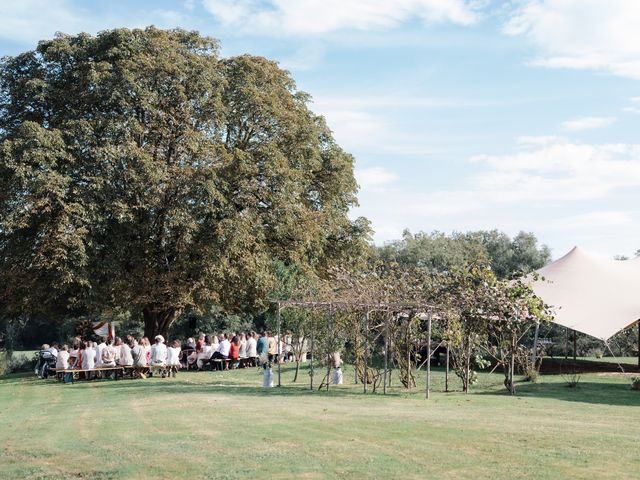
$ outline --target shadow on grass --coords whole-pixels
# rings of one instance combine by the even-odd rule
[[[11,375],[0,379],[0,386],[27,385],[31,388],[60,388],[64,389],[85,388],[107,389],[111,392],[128,395],[136,390],[149,394],[158,394],[181,395],[186,393],[221,394],[230,396],[275,397],[297,397],[324,396],[332,398],[369,398],[373,396],[383,397],[381,388],[373,395],[370,387],[367,396],[363,394],[362,385],[347,384],[343,386],[330,386],[329,391],[317,389],[317,385],[310,391],[308,380],[293,385],[289,379],[283,378],[283,387],[265,388],[261,386],[262,378],[260,374],[253,379],[246,377],[240,379],[226,376],[222,377],[216,372],[194,373],[178,374],[178,378],[164,379],[153,378],[145,380],[122,379],[116,381],[109,379],[86,381],[79,381],[73,384],[64,384],[52,379],[42,380],[29,373]],[[517,397],[544,398],[581,403],[620,406],[640,406],[640,392],[631,390],[630,382],[594,381],[581,381],[576,388],[568,388],[566,382],[557,379],[535,383],[517,382]],[[484,386],[481,390],[471,391],[470,396],[509,396],[508,392],[497,383]],[[409,391],[396,388],[387,393],[386,398],[419,398],[424,393],[417,389]],[[441,391],[433,389],[433,395],[443,395]],[[449,395],[458,395],[460,391],[452,391]]]
[[[634,391],[630,388],[630,383],[622,383],[581,381],[575,388],[569,388],[565,382],[520,383],[516,385],[516,396],[523,397],[543,398],[582,403],[618,406],[640,406],[640,392]],[[499,392],[477,392],[478,395],[509,395],[505,389]]]

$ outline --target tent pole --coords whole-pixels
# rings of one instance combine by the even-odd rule
[[[539,331],[540,323],[538,319],[536,322],[536,326],[535,330],[533,347],[532,356],[532,364],[535,369],[535,367],[537,359],[537,347],[539,335]]]
[[[573,332],[573,359],[574,363],[576,363],[577,357],[577,333],[574,329]]]
[[[426,385],[426,399],[430,399],[430,383],[431,377],[430,379],[431,371],[431,339],[432,325],[431,312],[430,312],[427,319],[428,323],[427,330],[428,330],[427,359]]]
[[[569,334],[569,330],[567,327],[565,330],[565,349],[564,347],[565,360],[569,359],[568,358],[568,350]]]
[[[640,320],[637,321],[638,335],[638,368],[640,372]]]

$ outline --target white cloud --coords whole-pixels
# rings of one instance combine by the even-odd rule
[[[578,131],[601,128],[609,126],[615,122],[617,118],[609,117],[582,117],[562,122],[562,128],[568,131]]]
[[[550,219],[537,227],[539,231],[580,229],[584,229],[589,230],[594,228],[617,227],[633,224],[633,219],[632,212],[624,211],[614,211],[594,211]]]
[[[560,143],[564,143],[567,141],[564,137],[549,135],[545,135],[541,136],[520,136],[516,138],[516,142],[519,146],[524,147],[537,147]]]
[[[477,14],[471,3],[464,0],[271,0],[264,1],[251,0],[203,0],[204,7],[225,26],[247,32],[257,32],[275,35],[317,35],[339,30],[356,30],[389,29],[416,18],[421,19],[427,23],[450,22],[465,25],[471,24],[477,21]]]
[[[143,28],[151,24],[164,28],[176,27],[189,21],[188,16],[176,10],[164,9],[133,9],[128,7],[121,10],[115,8],[110,10],[107,14],[99,14],[91,10],[83,3],[70,0],[20,0],[18,1],[0,1],[0,37],[14,42],[28,44],[34,47],[37,41],[50,38],[57,32],[72,34],[87,32],[94,34],[101,30],[120,27]]]
[[[337,142],[348,151],[359,149],[365,149],[387,137],[389,129],[385,121],[375,114],[363,111],[344,109],[323,109],[318,112],[326,118],[328,126],[332,131]]]
[[[599,145],[577,144],[564,143],[545,147],[537,150],[507,155],[482,155],[471,158],[472,162],[481,163],[490,168],[473,179],[474,186],[487,198],[494,201],[520,201],[533,200],[537,202],[590,200],[604,197],[615,189],[627,187],[640,187],[640,145],[613,144]]]
[[[355,174],[356,178],[362,190],[379,191],[384,187],[395,182],[398,178],[396,174],[382,167],[377,166],[363,169],[356,169]]]
[[[356,212],[372,218],[376,242],[390,240],[392,234],[406,227],[416,230],[464,230],[480,228],[498,228],[514,232],[523,228],[558,236],[559,241],[568,238],[578,243],[577,230],[581,231],[580,238],[587,239],[606,230],[634,232],[638,229],[635,225],[625,192],[640,188],[640,144],[606,144],[602,145],[580,144],[561,141],[505,155],[480,155],[469,158],[478,172],[455,184],[450,188],[418,187],[400,187],[403,183],[401,177],[377,188],[363,189],[360,196],[361,206]],[[380,175],[384,184],[384,171]]]
[[[616,75],[640,79],[640,3],[636,0],[522,0],[503,29],[505,33],[512,36],[524,35],[541,50],[541,55],[533,60],[533,64],[553,68],[584,69],[607,71]]]
[[[87,22],[80,11],[74,9],[68,0],[22,0],[13,2],[0,2],[0,20],[2,27],[0,31],[0,36],[10,40],[22,42],[35,42],[40,39],[50,37],[57,31],[74,33],[88,27]]]

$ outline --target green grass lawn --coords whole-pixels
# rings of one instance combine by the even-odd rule
[[[444,373],[435,371],[433,398],[425,401],[421,374],[420,391],[406,392],[395,384],[388,395],[362,395],[361,385],[353,385],[353,370],[345,370],[346,386],[334,387],[328,392],[308,391],[308,385],[291,385],[292,369],[283,369],[283,388],[261,389],[261,374],[254,369],[225,372],[180,373],[177,379],[107,380],[65,385],[18,374],[0,380],[0,478],[105,478],[190,478],[417,478],[539,478],[639,478],[640,392],[630,390],[630,375],[583,375],[577,389],[567,388],[561,376],[546,376],[537,384],[518,383],[518,396],[510,397],[501,388],[502,375],[483,374],[469,396],[460,392],[442,393]],[[459,382],[453,377],[452,385],[459,389]]]
[[[623,364],[638,365],[638,357],[603,357],[599,358],[593,357],[577,357],[578,360],[585,360],[598,362],[617,363]]]

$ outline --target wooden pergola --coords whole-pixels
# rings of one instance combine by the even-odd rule
[[[435,318],[435,307],[429,304],[413,303],[379,302],[368,302],[337,300],[317,301],[290,301],[274,300],[270,302],[277,308],[277,332],[279,341],[281,337],[281,313],[283,309],[292,308],[319,310],[327,313],[329,317],[329,329],[331,324],[331,315],[337,310],[362,313],[365,330],[368,334],[369,314],[376,312],[386,312],[384,330],[384,372],[383,395],[387,392],[388,375],[389,339],[389,316],[394,315],[398,316],[409,312],[426,316],[427,324],[427,338],[426,381],[425,395],[428,400],[430,398],[431,376],[431,360],[432,350],[431,346],[432,322]],[[312,328],[310,338],[311,343],[310,348],[311,359],[310,370],[310,388],[313,389],[313,378],[314,332],[315,328]],[[366,373],[368,366],[367,352],[368,348],[368,338],[365,334],[364,365]],[[445,383],[448,390],[449,358],[449,350],[447,347],[447,357],[445,375]],[[278,361],[278,387],[281,387],[281,365]],[[330,363],[327,363],[327,390],[329,389]],[[367,393],[367,381],[363,381],[363,392]],[[281,344],[278,340],[278,358],[281,354]]]

